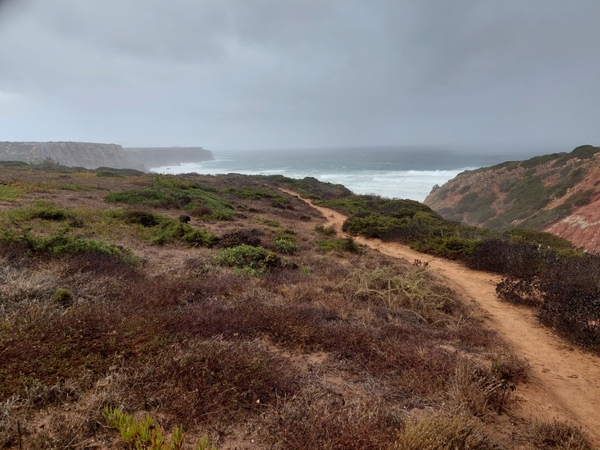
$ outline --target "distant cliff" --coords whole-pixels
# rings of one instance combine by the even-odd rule
[[[83,167],[89,169],[94,169],[100,167],[125,168],[143,168],[138,164],[127,159],[121,145],[77,142],[0,142],[0,160],[5,161],[9,160],[22,161],[30,163],[39,163],[48,158],[62,165],[74,167]]]
[[[440,187],[436,187],[425,200],[425,204],[448,219],[501,231],[512,227],[524,227],[547,231],[567,239],[591,252],[600,252],[600,147],[580,146],[569,153],[557,153],[535,157],[525,161],[506,162],[495,166],[464,172]]]
[[[200,147],[154,147],[150,148],[125,148],[125,153],[128,159],[139,164],[143,164],[148,169],[152,167],[174,165],[178,165],[182,163],[189,163],[205,161],[214,159],[213,153]]]

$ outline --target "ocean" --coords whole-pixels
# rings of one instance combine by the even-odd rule
[[[423,201],[436,184],[440,186],[463,171],[496,164],[509,160],[524,159],[520,154],[499,151],[483,154],[452,149],[421,147],[362,147],[358,148],[345,148],[277,150],[214,151],[214,161],[209,161],[151,168],[153,172],[171,174],[194,173],[205,174],[219,174],[236,173],[254,175],[268,175],[279,174],[292,178],[313,177],[321,181],[342,184],[357,194],[375,194],[390,198],[404,198]]]

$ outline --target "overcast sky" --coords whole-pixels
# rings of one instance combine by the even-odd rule
[[[119,143],[125,146],[200,145],[210,149],[285,148],[379,145],[522,145],[550,144],[568,149],[583,143],[600,144],[600,0],[0,0],[0,140],[76,140]]]

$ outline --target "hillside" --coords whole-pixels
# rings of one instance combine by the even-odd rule
[[[568,153],[556,153],[532,158],[525,161],[506,162],[495,166],[464,172],[440,187],[435,187],[424,203],[447,219],[500,231],[515,227],[529,228],[546,231],[567,239],[590,252],[600,253],[600,148],[591,146],[581,146]]]
[[[299,198],[278,190],[282,186],[361,209],[358,218],[372,205],[380,211],[394,210],[398,220],[412,218],[423,223],[439,220],[422,205],[351,197],[339,186],[280,177],[218,176],[165,176],[114,170],[43,170],[25,165],[0,164],[0,357],[0,448],[39,449],[153,448],[145,437],[163,432],[172,443],[180,437],[178,425],[183,425],[188,448],[211,448],[194,444],[202,435],[222,449],[415,449],[592,448],[578,427],[523,411],[520,392],[528,392],[529,367],[485,322],[468,297],[452,287],[423,261],[398,259],[361,246],[327,226],[324,217]]]

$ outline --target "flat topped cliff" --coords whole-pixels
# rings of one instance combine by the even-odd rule
[[[75,167],[83,167],[87,169],[95,169],[99,167],[126,168],[140,168],[139,165],[127,159],[122,146],[115,144],[89,143],[78,142],[0,142],[0,160],[7,161],[23,161],[29,163],[39,163],[49,158],[61,165]]]
[[[494,166],[461,173],[441,187],[435,187],[424,203],[447,219],[497,230],[520,227],[547,231],[567,239],[591,252],[600,253],[600,147],[587,145],[578,147],[569,153],[557,153],[535,157],[524,161],[511,161]]]
[[[23,161],[29,163],[40,163],[47,159],[51,159],[55,162],[65,166],[95,169],[99,167],[128,168],[143,170],[158,166],[177,165],[184,163],[205,161],[214,159],[213,153],[201,147],[176,147],[124,148],[120,145],[112,144],[77,142],[0,142],[0,161]]]

